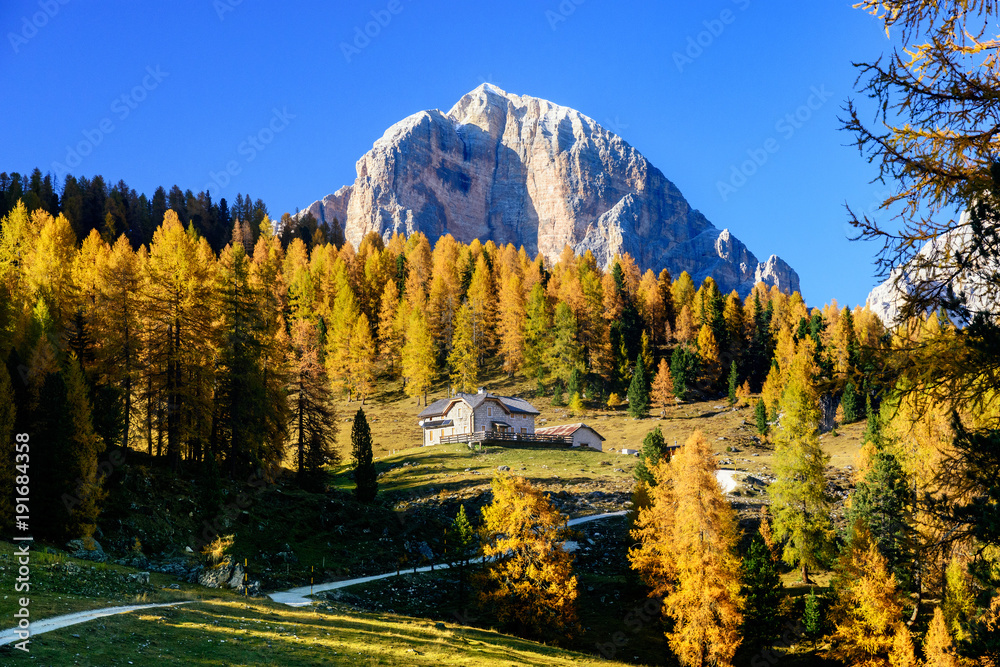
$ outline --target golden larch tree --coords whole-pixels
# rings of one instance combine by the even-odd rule
[[[573,556],[563,548],[566,538],[566,519],[539,490],[523,478],[500,474],[492,482],[493,502],[482,510],[481,541],[484,555],[490,564],[479,579],[479,599],[481,604],[492,609],[500,622],[520,632],[543,638],[570,636],[578,630],[576,606],[577,580],[572,573]]]
[[[362,312],[356,319],[350,342],[349,355],[350,383],[351,387],[363,404],[374,388],[375,372],[375,347],[368,318],[366,314]]]
[[[702,433],[697,430],[669,462],[661,462],[652,470],[656,484],[649,490],[653,505],[640,511],[632,535],[640,544],[629,551],[631,565],[652,589],[651,595],[663,598],[665,615],[672,620],[671,630],[667,633],[668,643],[683,666],[715,665],[729,666],[741,641],[744,599],[741,592],[741,565],[737,550],[739,531],[734,512],[722,494],[717,481],[715,462],[710,446]]]
[[[902,596],[895,579],[866,526],[859,524],[854,527],[853,538],[838,563],[834,587],[837,596],[830,615],[835,627],[831,638],[834,654],[846,664],[862,667],[883,667],[887,665],[895,643],[896,628],[900,622],[903,608]]]

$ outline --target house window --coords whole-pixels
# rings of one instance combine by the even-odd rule
[[[523,427],[520,430],[520,431],[522,434],[526,434],[527,433],[527,429]]]
[[[487,410],[487,416],[492,416],[492,407],[488,407]]]

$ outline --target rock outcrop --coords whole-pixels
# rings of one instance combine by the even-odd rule
[[[1000,312],[1000,294],[994,277],[999,267],[991,260],[980,260],[975,252],[968,213],[963,213],[956,228],[927,242],[907,265],[894,268],[887,279],[870,292],[866,301],[868,307],[890,328],[900,324],[902,307],[906,296],[918,286],[922,293],[952,294],[964,298],[966,307],[971,311]],[[965,259],[962,265],[958,264],[960,256]]]
[[[734,289],[745,295],[758,279],[788,291],[799,290],[798,275],[775,255],[762,264],[730,231],[717,229],[699,212],[691,208],[676,186],[629,144],[582,113],[538,98],[510,94],[486,83],[466,95],[447,114],[435,109],[414,114],[393,125],[356,164],[356,181],[306,208],[320,221],[340,220],[348,241],[357,246],[366,233],[374,231],[386,238],[395,233],[424,232],[432,242],[448,232],[461,242],[492,239],[497,244],[511,243],[555,261],[567,244],[580,254],[590,250],[601,265],[608,266],[616,253],[629,252],[642,269],[668,268],[675,276],[687,270],[697,282],[711,274],[725,292]]]

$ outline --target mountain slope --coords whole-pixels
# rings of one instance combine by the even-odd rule
[[[745,295],[759,279],[791,292],[799,289],[798,275],[774,254],[764,264],[728,230],[719,230],[689,205],[675,185],[629,144],[582,113],[538,98],[509,94],[487,83],[464,95],[447,114],[438,110],[420,111],[391,126],[358,162],[356,181],[304,209],[321,221],[340,220],[347,239],[356,245],[371,230],[383,235],[421,231],[433,241],[448,232],[464,243],[476,238],[524,247],[529,254],[540,252],[554,262],[567,244],[579,254],[591,250],[600,264],[608,266],[616,253],[630,252],[641,268],[667,268],[675,275],[687,270],[697,282],[711,274],[725,292],[734,289]]]

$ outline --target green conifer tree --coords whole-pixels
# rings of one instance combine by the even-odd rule
[[[641,354],[636,357],[635,370],[627,393],[628,405],[628,414],[633,418],[637,419],[646,416],[649,406],[650,398],[649,394],[650,388],[647,379]]]
[[[843,394],[841,398],[841,405],[843,413],[843,422],[847,424],[855,422],[860,418],[859,411],[859,398],[855,387],[852,381],[848,381],[845,386]]]
[[[354,463],[353,469],[355,484],[355,494],[358,500],[364,503],[372,502],[376,496],[378,488],[377,474],[373,459],[371,433],[364,410],[360,407],[355,416],[351,434]]]
[[[736,396],[739,383],[739,375],[737,365],[737,363],[734,359],[731,363],[730,372],[728,378],[728,400],[730,407],[736,403]]]
[[[644,483],[648,486],[654,486],[656,482],[651,469],[668,456],[669,451],[660,427],[658,426],[645,435],[633,473],[636,480]]]
[[[781,626],[782,607],[785,599],[782,583],[770,551],[760,535],[754,534],[743,562],[743,594],[746,599],[743,634],[743,648],[745,652],[753,653],[768,645],[780,634]]]
[[[763,399],[758,398],[758,399],[755,405],[755,418],[757,431],[759,435],[766,436],[769,430],[767,409]]]

